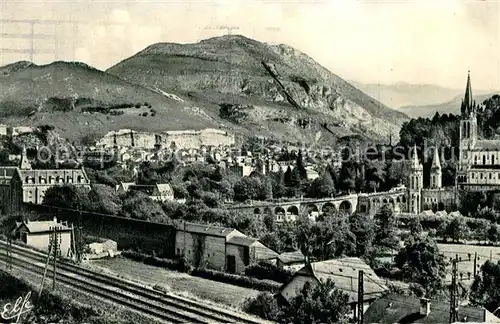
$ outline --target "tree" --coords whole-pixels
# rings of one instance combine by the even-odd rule
[[[374,217],[375,221],[375,234],[374,245],[381,249],[383,251],[390,250],[394,250],[398,249],[399,245],[399,239],[397,233],[396,219],[392,210],[388,205],[384,205]]]
[[[500,304],[500,291],[498,288],[500,281],[500,261],[494,262],[487,260],[482,266],[471,287],[470,300],[475,304],[484,307],[491,312],[494,312]]]
[[[124,201],[122,208],[122,213],[127,217],[155,222],[166,222],[168,223],[170,219],[166,216],[163,210],[159,204],[151,199],[149,196],[141,192],[131,191],[127,196]]]
[[[368,183],[365,183],[366,189],[370,191],[376,191],[384,184],[385,180],[385,172],[383,168],[380,164],[376,162],[372,162],[367,165],[367,167],[365,173],[365,181]]]
[[[433,241],[429,239],[419,239],[408,244],[403,248],[399,252],[395,259],[397,267],[402,270],[403,278],[409,281],[417,283],[425,288],[427,297],[435,295],[444,285],[444,281],[446,274],[446,262],[444,256],[439,251],[437,244]]]
[[[323,221],[314,223],[311,228],[312,234],[312,254],[316,260],[326,260],[346,255],[350,256],[356,254],[356,237],[350,230],[350,226],[345,217],[332,217],[326,219]]]
[[[272,185],[272,189],[273,197],[278,198],[285,196],[286,192],[285,178],[285,174],[281,168],[279,168],[278,172],[273,174],[272,178],[273,180]]]
[[[88,194],[89,199],[90,211],[100,213],[116,215],[120,211],[121,207],[121,201],[114,189],[108,186],[101,184],[93,184],[92,188]]]
[[[278,321],[282,315],[276,299],[271,293],[267,292],[262,292],[255,297],[252,297],[246,300],[243,305],[243,310],[248,313],[258,316],[266,320],[273,321]]]
[[[331,197],[335,192],[335,186],[332,178],[330,173],[325,171],[322,175],[314,180],[309,188],[309,197],[318,198]]]
[[[368,215],[356,213],[349,217],[350,230],[354,235],[356,239],[356,256],[360,257],[368,254],[372,249],[373,242],[375,235],[375,225],[372,217]]]
[[[487,237],[490,242],[490,243],[495,244],[500,241],[500,231],[497,224],[492,222],[490,225],[490,226],[487,231]]]
[[[354,161],[350,160],[349,161],[342,163],[339,180],[339,189],[348,192],[348,191],[352,191],[356,189],[357,173],[357,167]]]
[[[60,186],[53,186],[48,189],[47,190],[44,197],[43,202],[44,205],[79,210],[90,210],[89,204],[88,193],[86,189],[69,184],[65,184]]]
[[[234,199],[238,201],[243,201],[251,199],[256,200],[264,200],[272,198],[272,185],[268,178],[263,176],[259,176],[247,177],[245,176],[236,182],[233,189],[234,193]]]
[[[455,217],[450,221],[446,222],[444,228],[445,233],[441,233],[445,239],[447,238],[451,238],[453,242],[458,242],[462,240],[467,239],[469,235],[469,229],[463,217]]]
[[[297,219],[295,225],[295,236],[297,244],[303,255],[310,259],[313,251],[314,245],[314,240],[316,239],[314,231],[312,229],[313,225],[308,217],[302,217]]]
[[[423,231],[423,228],[419,219],[417,218],[410,218],[407,225],[409,231],[405,240],[407,243],[412,242],[419,239]]]
[[[329,279],[325,282],[321,282],[314,284],[306,282],[298,295],[290,301],[290,305],[285,309],[284,316],[280,322],[289,323],[337,323],[347,321],[347,315],[349,311],[348,300],[348,296],[342,291],[336,288],[334,282]]]

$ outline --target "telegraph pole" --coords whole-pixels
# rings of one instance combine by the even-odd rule
[[[458,286],[457,281],[458,265],[459,259],[458,261],[458,256],[457,254],[454,260],[452,260],[452,280],[450,288],[450,298],[449,323],[452,323],[457,322],[458,318]]]
[[[40,297],[42,293],[46,276],[47,271],[49,263],[52,248],[53,240],[52,236],[51,235],[49,238],[49,243],[47,257],[43,275],[40,290],[38,296]]]
[[[59,250],[60,244],[60,240],[58,236],[58,232],[57,225],[54,227],[53,234],[53,246],[54,244],[53,253],[53,290],[55,290],[56,284],[56,274],[57,262],[57,258]]]
[[[363,270],[359,270],[358,283],[358,298],[357,323],[359,324],[363,324],[363,320],[364,306],[363,308],[364,300],[364,274]]]
[[[475,280],[476,275],[477,261],[477,253],[476,251],[474,256],[473,271],[473,277]]]
[[[12,269],[12,238],[10,234],[7,234],[7,244],[8,242],[7,249],[7,260],[6,267],[7,271],[11,271]]]

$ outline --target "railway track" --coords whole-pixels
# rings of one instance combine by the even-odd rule
[[[101,297],[168,322],[211,323],[261,323],[265,321],[225,309],[219,308],[182,297],[162,292],[112,276],[84,268],[73,264],[60,261],[58,265],[57,274],[59,281],[91,294]],[[13,265],[39,274],[43,274],[46,258],[45,254],[24,248],[13,244],[11,248],[12,260]],[[0,240],[0,248],[7,249],[7,243]],[[7,256],[2,253],[0,258],[3,262],[7,261]]]

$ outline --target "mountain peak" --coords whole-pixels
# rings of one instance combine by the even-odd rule
[[[400,125],[409,117],[387,107],[366,95],[316,62],[312,58],[288,45],[270,45],[242,35],[224,35],[214,37],[192,44],[161,43],[152,45],[142,51],[110,68],[106,71],[128,81],[148,87],[154,87],[180,96],[186,95],[199,101],[200,106],[207,103],[222,105],[228,109],[224,112],[244,116],[246,127],[250,125],[263,125],[262,129],[276,129],[283,133],[288,126],[300,129],[309,118],[328,121],[341,135],[351,135],[357,133],[380,138],[388,138],[390,133],[397,133]],[[276,67],[273,76],[263,66],[263,61]],[[314,122],[315,127],[321,126],[319,122]]]

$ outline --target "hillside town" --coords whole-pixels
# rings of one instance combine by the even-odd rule
[[[72,3],[30,4],[6,0],[1,3],[0,24],[0,239],[0,322],[33,323],[332,323],[500,323],[500,91],[498,59],[493,53],[499,46],[497,27],[499,4],[489,1],[427,5],[423,3],[302,3],[299,11],[292,3],[178,3],[95,3],[85,0]],[[224,25],[202,26],[206,22]]]
[[[457,304],[460,316],[456,321],[470,320],[499,322],[494,310],[477,303],[478,296],[488,296],[490,287],[481,284],[495,267],[493,252],[500,239],[496,208],[497,166],[500,149],[497,141],[479,137],[478,116],[485,108],[473,101],[470,73],[467,78],[458,126],[459,160],[449,159],[449,147],[439,147],[436,141],[429,152],[424,152],[416,139],[406,150],[408,159],[395,160],[390,152],[399,146],[388,143],[381,146],[389,151],[390,158],[368,160],[358,147],[350,146],[356,153],[346,159],[345,148],[320,148],[273,144],[267,145],[264,139],[252,139],[238,145],[229,133],[213,131],[165,133],[176,140],[169,142],[154,134],[147,135],[128,130],[108,134],[88,147],[81,145],[51,159],[42,167],[37,161],[41,147],[30,148],[32,159],[24,145],[20,154],[4,154],[7,165],[0,167],[2,177],[1,206],[7,238],[35,251],[52,251],[56,234],[58,262],[73,260],[91,267],[114,267],[124,260],[187,273],[192,276],[264,292],[243,301],[243,311],[266,320],[284,321],[283,310],[301,306],[296,303],[308,289],[333,289],[337,295],[335,315],[350,321],[387,321],[392,311],[384,315],[377,309],[387,302],[401,312],[408,305],[415,305],[418,321],[437,317],[452,294],[456,300],[469,300],[468,304]],[[8,127],[3,137],[4,142],[13,142],[23,136],[36,133],[35,129]],[[472,253],[476,243],[491,245],[490,254]],[[452,163],[457,170],[453,179],[448,174]],[[472,245],[462,253],[457,243]],[[417,254],[425,255],[425,263],[414,258]],[[472,267],[462,266],[460,262],[473,263]],[[435,115],[434,122],[447,117]]]

